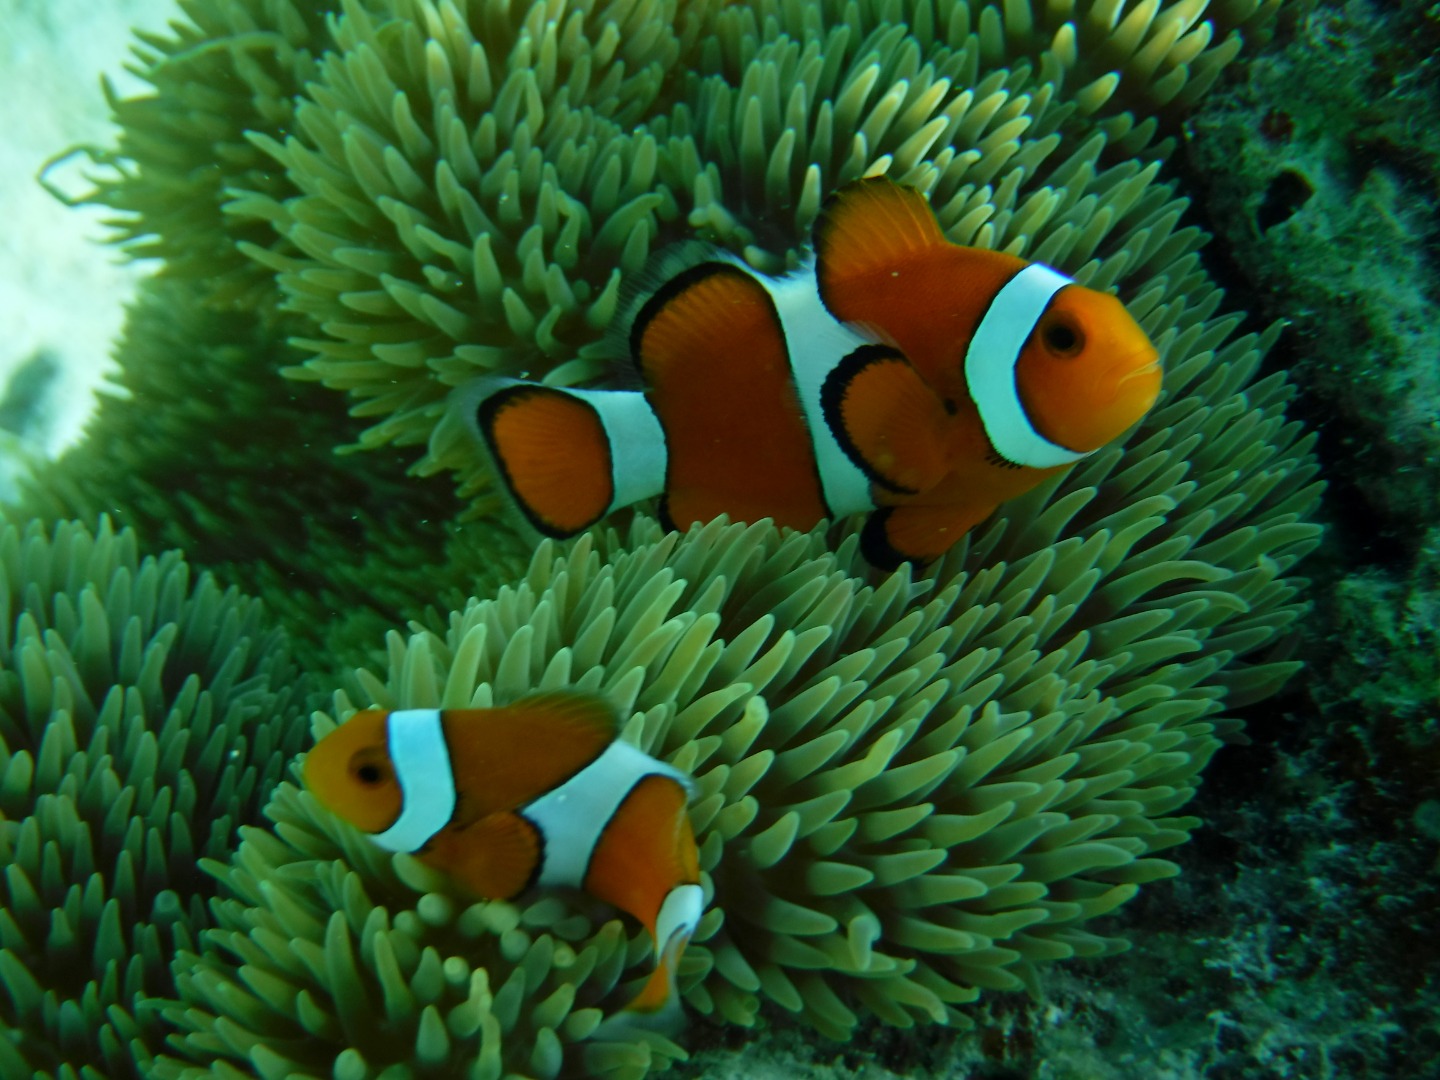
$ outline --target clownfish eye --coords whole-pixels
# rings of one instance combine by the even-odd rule
[[[367,787],[375,787],[387,781],[390,777],[389,769],[382,763],[376,760],[369,751],[361,751],[352,758],[350,769],[351,775],[361,784]]]
[[[1078,355],[1084,347],[1085,339],[1083,331],[1073,319],[1066,314],[1054,313],[1046,316],[1042,321],[1039,329],[1041,339],[1048,352],[1060,358],[1069,359]]]

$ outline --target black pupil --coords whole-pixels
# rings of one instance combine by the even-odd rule
[[[1046,331],[1047,341],[1051,348],[1059,352],[1066,352],[1075,348],[1078,339],[1074,329],[1062,323],[1052,323]]]
[[[363,784],[370,785],[378,784],[382,778],[382,773],[379,767],[373,764],[364,764],[359,767],[357,771],[357,777]]]

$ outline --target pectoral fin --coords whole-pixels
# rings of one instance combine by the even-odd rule
[[[840,445],[874,483],[895,494],[918,495],[934,487],[948,471],[945,433],[950,417],[945,405],[897,349],[882,345],[866,345],[847,355],[828,376],[820,395],[826,418]]]
[[[491,899],[512,899],[531,885],[537,875],[541,859],[541,842],[536,828],[517,813],[504,812],[489,815],[466,827],[450,827],[442,830],[420,854],[421,860],[444,871],[458,883],[478,896]]]

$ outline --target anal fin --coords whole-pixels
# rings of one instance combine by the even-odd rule
[[[963,503],[937,506],[910,504],[884,508],[871,514],[864,527],[861,538],[862,551],[870,563],[881,569],[894,569],[906,561],[924,564],[942,555],[966,533],[996,510],[996,504]]]

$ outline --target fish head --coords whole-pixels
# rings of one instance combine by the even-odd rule
[[[1016,380],[1021,400],[1036,430],[1052,442],[1078,452],[1090,452],[1111,441],[1137,422],[1156,403],[1161,387],[1162,375],[1157,349],[1117,297],[1073,283],[1055,293],[1023,349],[1016,365]]]
[[[366,710],[360,712],[318,742],[306,757],[303,768],[304,784],[319,801],[338,816],[366,832],[379,833],[390,827],[399,817],[403,804],[403,793],[387,748],[387,711]]]

